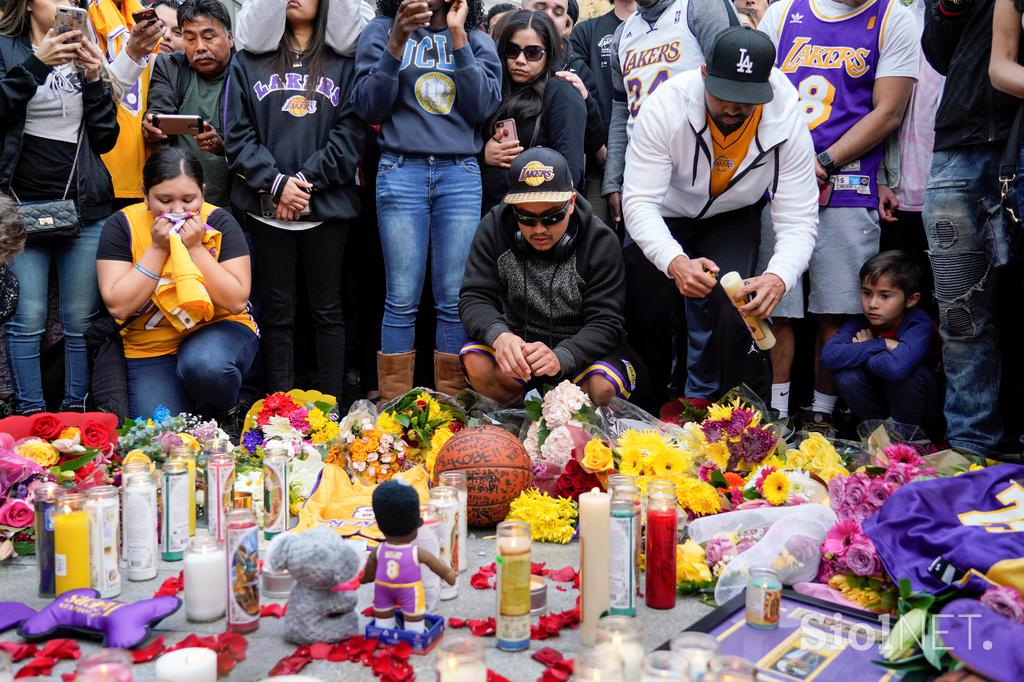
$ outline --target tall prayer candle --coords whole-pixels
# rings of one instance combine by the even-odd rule
[[[676,605],[676,567],[677,509],[675,496],[664,492],[655,491],[648,493],[646,559],[646,605],[652,608],[671,609]]]
[[[52,482],[36,483],[33,488],[35,499],[34,505],[35,515],[35,543],[38,577],[38,596],[43,597],[54,597],[56,592],[54,557],[54,527],[55,503],[58,496],[62,493],[62,488],[57,484]]]
[[[268,450],[264,457],[264,493],[263,500],[264,508],[263,523],[265,539],[271,539],[280,533],[288,530],[289,524],[289,488],[288,465],[289,457],[286,449],[282,447],[273,447]]]
[[[117,490],[111,485],[95,486],[87,491],[86,509],[90,519],[90,544],[91,586],[99,592],[99,596],[105,598],[115,597],[121,593],[122,581],[120,562],[120,503]]]
[[[579,500],[580,588],[581,640],[585,646],[593,646],[596,640],[597,623],[603,613],[609,609],[610,600],[609,563],[609,539],[610,495],[595,488],[590,492],[580,494]]]
[[[436,557],[440,555],[440,541],[438,535],[438,518],[433,508],[429,505],[421,505],[420,512],[422,523],[413,544],[422,550]],[[421,570],[426,613],[436,614],[439,606],[441,583],[440,578],[431,570]]]
[[[627,485],[611,488],[610,549],[610,610],[613,615],[635,616],[636,612],[638,538],[636,534],[638,527],[639,507],[634,498],[640,494],[637,486]]]
[[[250,509],[228,509],[224,521],[226,537],[227,567],[226,585],[228,594],[227,615],[228,629],[240,632],[250,632],[258,629],[260,614],[259,532],[254,512]]]
[[[455,488],[458,492],[459,510],[458,543],[459,550],[458,555],[458,572],[465,572],[468,567],[468,485],[465,471],[449,471],[439,474],[439,485]]]
[[[226,511],[233,507],[232,497],[235,471],[235,464],[232,456],[225,453],[211,453],[207,462],[206,506],[209,532],[211,536],[221,542],[225,540],[224,520]]]
[[[60,496],[56,503],[56,514],[54,518],[54,557],[56,580],[56,594],[59,595],[69,590],[89,587],[91,582],[89,551],[89,519],[85,507],[85,495],[71,493]]]
[[[216,620],[224,616],[227,603],[227,583],[224,578],[227,570],[225,550],[217,541],[204,531],[199,531],[192,540],[185,555],[183,573],[185,614],[188,620],[194,622],[204,622]]]
[[[496,632],[498,648],[509,651],[520,651],[529,648],[531,634],[530,623],[531,601],[531,539],[529,523],[518,521],[504,521],[497,525],[497,554],[496,558],[497,578],[497,601]]]
[[[171,448],[169,459],[181,459],[187,468],[189,485],[188,486],[189,495],[188,499],[189,519],[188,536],[193,536],[196,531],[197,510],[196,499],[196,453],[189,445]]]
[[[162,558],[166,561],[178,561],[183,559],[189,536],[189,476],[186,462],[178,457],[166,462],[163,468],[163,480],[161,542]]]
[[[459,570],[458,556],[459,552],[459,546],[458,542],[459,510],[458,491],[454,488],[443,486],[437,486],[430,490],[430,503],[438,517],[438,531],[440,543],[439,558],[442,562],[450,564],[457,573]],[[458,594],[458,578],[455,585],[449,585],[445,582],[442,583],[440,595],[442,600],[450,600],[456,598]]]
[[[143,581],[155,578],[157,573],[158,532],[157,527],[158,516],[157,499],[157,490],[152,477],[149,473],[134,473],[128,475],[124,483],[122,508],[123,518],[123,551],[125,563],[125,576],[132,581]]]

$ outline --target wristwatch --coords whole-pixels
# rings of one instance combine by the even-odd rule
[[[817,155],[817,160],[828,175],[834,174],[838,167],[834,160],[826,150]]]

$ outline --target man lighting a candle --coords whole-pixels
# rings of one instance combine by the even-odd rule
[[[627,152],[623,200],[625,220],[630,235],[646,256],[667,278],[649,293],[653,300],[663,301],[668,316],[684,313],[688,339],[686,396],[714,400],[725,390],[744,382],[766,398],[771,384],[767,359],[753,349],[749,331],[716,281],[716,275],[736,270],[745,280],[738,296],[747,301],[739,310],[757,319],[766,318],[807,268],[817,234],[817,191],[812,140],[798,108],[797,91],[774,66],[775,47],[765,34],[743,27],[730,27],[717,37],[702,67],[667,80],[647,101],[639,115]],[[760,216],[767,195],[777,242],[765,272],[753,277],[760,239]]]
[[[606,405],[614,395],[628,400],[637,389],[637,359],[625,344],[624,317],[624,268],[619,241],[612,230],[592,214],[591,206],[575,192],[566,160],[555,150],[537,147],[526,150],[514,160],[508,173],[509,195],[483,218],[477,230],[465,270],[459,305],[461,321],[472,340],[460,353],[463,368],[473,389],[503,404],[517,403],[530,388],[569,379],[580,386],[597,405]]]

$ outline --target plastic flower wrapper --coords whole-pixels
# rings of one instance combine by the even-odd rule
[[[885,459],[881,452],[887,447],[893,444],[902,443],[910,445],[916,448],[921,455],[927,454],[936,450],[932,443],[918,426],[901,423],[891,419],[881,420],[874,419],[861,422],[856,429],[862,448],[872,456],[876,464],[885,465]]]
[[[663,432],[669,427],[667,423],[633,404],[614,396],[607,406],[601,407],[596,410],[596,414],[601,420],[603,426],[610,436],[616,438],[629,429],[640,431],[647,430],[655,430]]]

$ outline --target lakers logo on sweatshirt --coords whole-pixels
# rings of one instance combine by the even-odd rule
[[[315,114],[317,111],[317,102],[300,95],[296,95],[289,98],[283,105],[281,110],[287,112],[294,117],[299,118],[306,116],[308,114]]]

